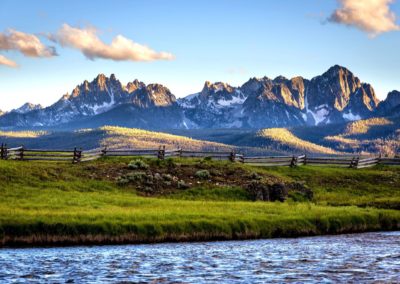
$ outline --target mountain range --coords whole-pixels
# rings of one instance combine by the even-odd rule
[[[384,101],[379,101],[372,86],[362,81],[346,68],[336,65],[324,73],[309,80],[302,77],[286,78],[282,76],[272,79],[267,77],[250,79],[241,86],[234,87],[222,82],[211,83],[207,81],[200,92],[178,99],[171,92],[167,87],[159,84],[148,84],[135,80],[124,85],[112,74],[109,78],[100,73],[92,82],[85,81],[63,96],[53,105],[45,107],[28,103],[17,109],[7,112],[0,112],[0,129],[67,129],[90,128],[106,125],[111,125],[149,129],[197,129],[220,128],[252,128],[256,129],[274,127],[313,126],[342,123],[374,117],[391,117],[400,115],[400,91],[391,91]]]

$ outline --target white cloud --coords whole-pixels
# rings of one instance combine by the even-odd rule
[[[25,33],[11,29],[7,30],[9,31],[0,34],[0,50],[16,50],[29,57],[49,57],[56,56],[57,54],[54,47],[47,46],[43,44],[37,36],[30,34]]]
[[[9,67],[13,67],[13,68],[17,67],[17,64],[13,61],[0,54],[0,65],[4,65]]]
[[[124,61],[126,60],[135,61],[171,60],[175,58],[171,53],[163,52],[157,52],[146,46],[136,43],[129,39],[121,35],[117,35],[112,41],[111,44],[106,44],[98,37],[96,28],[78,28],[72,27],[65,23],[58,32],[50,37],[53,40],[62,45],[80,50],[87,58],[94,60],[97,58],[109,59],[117,61]]]
[[[354,26],[368,33],[372,38],[382,33],[400,30],[400,26],[396,22],[396,15],[390,9],[390,4],[394,2],[394,0],[338,0],[341,7],[333,12],[330,18],[331,21],[343,24],[350,26]]]

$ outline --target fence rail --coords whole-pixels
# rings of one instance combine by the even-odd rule
[[[330,165],[340,167],[356,168],[357,169],[371,167],[379,164],[388,165],[400,165],[400,158],[374,157],[350,156],[341,156],[337,157],[319,156],[296,155],[288,156],[247,156],[230,151],[192,151],[180,149],[166,149],[165,146],[161,146],[157,149],[116,149],[100,148],[88,150],[83,150],[79,148],[74,148],[73,150],[57,149],[29,149],[22,146],[12,148],[8,148],[6,144],[1,144],[0,158],[4,160],[43,161],[60,161],[76,163],[91,161],[107,156],[112,157],[129,156],[133,157],[138,156],[156,157],[159,159],[164,159],[168,157],[186,157],[203,158],[208,157],[215,160],[225,160],[257,166],[290,166],[292,167],[304,165],[314,165],[319,166]]]

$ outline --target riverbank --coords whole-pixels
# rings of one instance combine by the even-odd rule
[[[23,246],[138,243],[225,240],[304,236],[349,233],[400,229],[399,193],[400,167],[380,167],[362,170],[354,170],[324,167],[281,168],[256,168],[232,163],[192,160],[176,160],[163,163],[151,160],[143,160],[151,167],[141,171],[176,172],[181,185],[184,179],[192,177],[191,169],[209,169],[211,177],[203,180],[193,179],[193,184],[181,189],[162,188],[154,193],[150,193],[136,183],[120,182],[135,171],[127,167],[130,159],[106,159],[79,165],[40,162],[30,163],[7,161],[0,161],[0,242],[2,246]],[[220,181],[230,173],[250,178],[289,184],[295,182],[303,184],[314,192],[310,201],[297,194],[289,194],[285,202],[252,201],[244,181],[238,186]],[[187,178],[177,172],[187,172]]]

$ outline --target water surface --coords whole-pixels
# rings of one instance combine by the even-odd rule
[[[0,249],[0,283],[41,283],[45,282],[56,283],[114,283],[118,282],[187,283],[255,283],[278,282],[351,282],[355,283],[366,282],[400,282],[400,232],[384,232],[347,235],[286,239],[193,243],[138,245],[104,246],[91,246],[56,248],[42,248]]]

